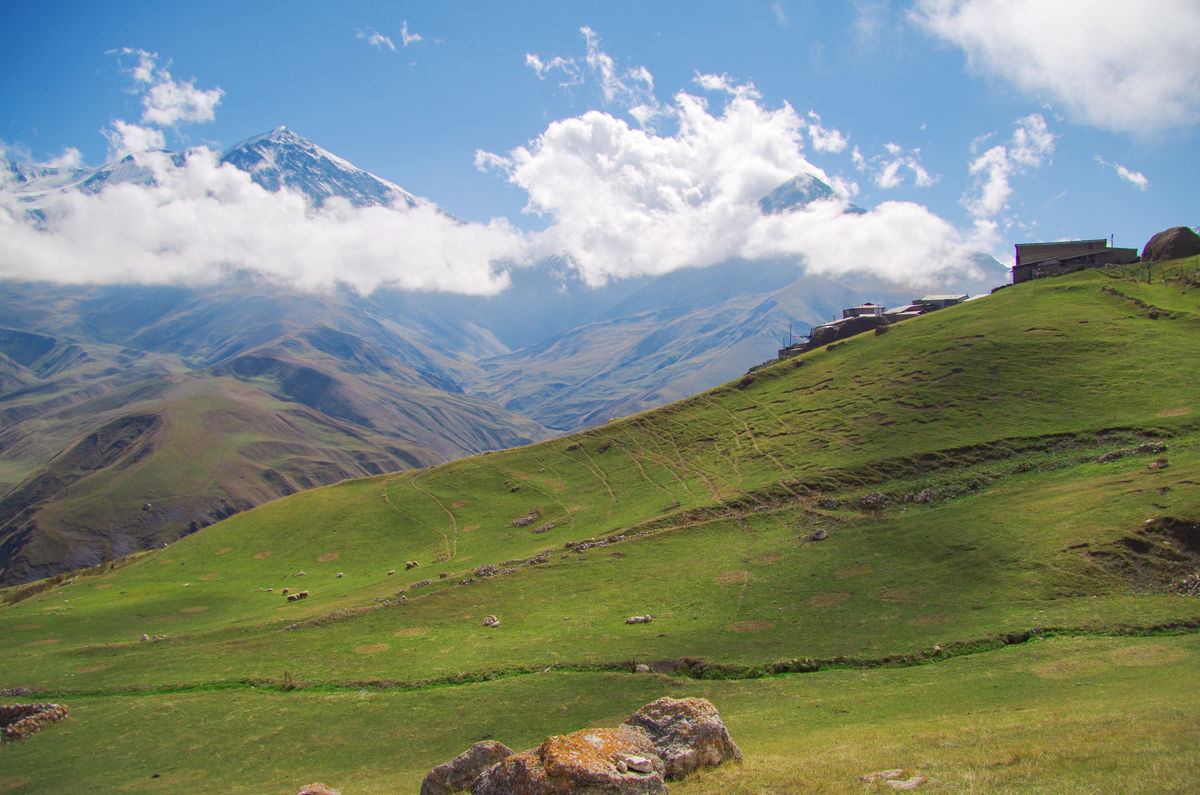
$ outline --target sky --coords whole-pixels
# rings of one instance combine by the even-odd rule
[[[727,261],[788,258],[815,274],[865,273],[925,287],[970,269],[970,252],[983,251],[1010,265],[1014,242],[1102,237],[1139,250],[1154,233],[1177,225],[1200,226],[1200,2],[1196,0],[908,0],[717,2],[500,2],[496,0],[357,2],[13,2],[0,2],[0,22],[10,34],[0,55],[0,155],[34,164],[94,166],[132,152],[159,172],[159,185],[64,199],[41,218],[29,219],[6,185],[0,185],[0,277],[93,281],[205,281],[247,266],[301,285],[324,286],[343,280],[366,293],[380,285],[476,292],[504,290],[507,270],[560,254],[590,283]],[[454,215],[389,208],[309,207],[298,196],[270,195],[212,161],[223,149],[281,125]],[[814,174],[834,187],[840,198],[798,212],[764,216],[757,199],[797,174]],[[159,148],[193,153],[178,169],[145,152]],[[851,202],[868,213],[842,213]]]

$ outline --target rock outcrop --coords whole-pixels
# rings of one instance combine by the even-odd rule
[[[714,705],[705,699],[693,698],[678,699],[663,697],[643,707],[626,720],[624,725],[641,728],[648,734],[658,755],[663,759],[668,780],[687,776],[701,766],[715,766],[730,760],[741,761],[742,753],[729,734]]]
[[[498,742],[478,743],[455,759],[431,770],[423,782],[420,795],[441,795],[469,787],[472,795],[574,795],[581,792],[590,795],[657,795],[668,791],[664,780],[683,778],[703,766],[715,766],[730,760],[741,761],[742,756],[712,703],[702,698],[675,699],[665,696],[641,708],[617,728],[596,728],[547,737],[537,748],[515,754]]]
[[[1155,234],[1145,245],[1141,257],[1142,261],[1163,261],[1187,257],[1200,254],[1200,235],[1190,228],[1181,226],[1172,228]]]
[[[506,758],[491,767],[474,780],[470,788],[472,795],[571,795],[575,793],[611,793],[615,795],[655,795],[668,792],[664,780],[664,764],[646,732],[633,726],[623,725],[614,729],[590,729],[546,738],[538,747]]]
[[[457,757],[430,770],[423,780],[419,795],[450,795],[450,793],[466,790],[478,775],[515,752],[499,741],[489,740],[476,743]]]

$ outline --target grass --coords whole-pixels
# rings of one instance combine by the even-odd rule
[[[678,792],[861,790],[858,775],[892,767],[920,771],[951,791],[1144,789],[1146,780],[1179,789],[1196,773],[1194,677],[1200,602],[1168,593],[1170,583],[1200,565],[1200,540],[1154,535],[1165,520],[1200,521],[1200,413],[1193,378],[1200,369],[1200,302],[1188,284],[1125,280],[1092,272],[1020,286],[758,371],[752,379],[570,437],[432,468],[339,483],[258,507],[113,570],[92,572],[0,606],[0,685],[28,687],[72,705],[72,718],[28,743],[3,750],[30,790],[66,790],[85,780],[106,788],[283,791],[318,777],[346,792],[411,790],[426,770],[488,734],[523,749],[546,735],[619,718],[665,692],[712,697],[746,752],[747,764],[698,777]],[[627,675],[639,661],[676,675]],[[306,600],[287,603],[281,589],[310,591]],[[475,572],[487,563],[505,572],[490,579]],[[496,630],[479,626],[489,613],[502,619]],[[652,623],[627,625],[624,617],[645,614]],[[94,750],[113,749],[102,770]]]

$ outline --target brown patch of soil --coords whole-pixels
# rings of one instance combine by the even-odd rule
[[[713,578],[713,582],[720,585],[726,585],[747,582],[749,573],[746,571],[739,571],[735,572],[730,572],[719,575]]]
[[[208,573],[200,576],[200,581],[211,581],[219,578],[220,574],[215,572],[213,573]]]
[[[180,613],[191,614],[199,613],[207,611],[209,608],[206,606],[193,606],[189,607],[183,608],[179,610]]]
[[[934,626],[952,622],[952,617],[948,615],[940,614],[938,615],[926,615],[918,616],[910,620],[908,624],[912,626]]]
[[[253,556],[254,559],[264,559],[271,556],[273,554],[271,550],[265,550],[258,553]]]
[[[30,779],[19,776],[11,777],[0,777],[0,793],[15,791],[25,787],[29,784]]]
[[[892,603],[905,602],[919,602],[921,597],[920,590],[913,588],[898,588],[896,589],[889,589],[881,592],[878,598],[886,602]]]
[[[1173,663],[1187,656],[1186,652],[1170,645],[1151,643],[1115,650],[1111,656],[1113,662],[1117,665],[1129,667],[1151,667]]]
[[[114,585],[111,583],[100,583],[93,586],[93,590],[99,590],[111,588]]]
[[[24,631],[31,631],[40,629],[45,625],[39,624],[26,624],[14,627],[14,629]]]
[[[834,572],[834,577],[838,579],[849,579],[869,573],[871,569],[870,565],[861,564],[842,568]]]
[[[573,513],[581,511],[586,509],[590,506],[584,505],[578,505],[576,506],[572,506],[568,508],[568,512]]]
[[[776,552],[774,553],[767,553],[759,556],[752,559],[752,562],[766,564],[778,562],[782,557],[781,553]]]
[[[165,559],[158,562],[158,565],[163,566],[172,564],[174,561],[169,559]]]
[[[475,524],[469,525],[460,528],[461,532],[472,532],[479,529],[481,525]]]
[[[23,647],[35,647],[55,644],[59,642],[58,639],[41,639],[23,644]]]
[[[327,552],[318,557],[318,562],[330,562],[337,559],[341,554],[337,552]]]
[[[397,630],[394,634],[395,637],[407,638],[424,636],[428,633],[428,629],[425,627],[408,627]]]
[[[452,503],[450,507],[453,509],[461,508],[467,505],[469,503],[465,500],[459,500]]]
[[[812,596],[808,601],[809,605],[815,607],[825,607],[840,604],[852,595],[846,592],[823,592]]]
[[[1172,417],[1183,416],[1191,413],[1192,408],[1188,407],[1175,407],[1164,409],[1157,414],[1158,417]]]
[[[88,666],[77,670],[77,674],[82,675],[105,670],[113,666],[110,664],[98,664],[96,665]]]
[[[389,649],[389,644],[385,643],[377,643],[373,644],[368,644],[355,647],[355,652],[359,654],[368,654],[383,651]]]
[[[215,552],[214,555],[218,556],[222,556],[227,554],[234,549],[231,547],[225,547]]]
[[[765,631],[770,629],[774,626],[771,621],[761,620],[750,620],[729,624],[727,629],[739,633]]]

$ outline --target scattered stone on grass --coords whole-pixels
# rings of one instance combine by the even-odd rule
[[[541,517],[540,510],[534,508],[534,510],[512,521],[511,526],[519,528],[528,526]]]
[[[296,795],[341,795],[340,791],[333,789],[322,783],[317,782],[304,785],[297,791]]]
[[[500,620],[494,615],[488,615],[483,619],[482,625],[486,627],[498,627],[500,624]]]
[[[0,706],[0,742],[8,742],[26,738],[50,724],[66,718],[69,710],[65,705],[49,703],[23,704]]]
[[[860,782],[870,784],[881,784],[889,788],[903,791],[916,789],[929,781],[928,777],[913,774],[913,772],[900,769],[888,769],[867,774],[859,777]]]
[[[631,616],[625,619],[625,623],[628,624],[651,623],[653,617],[649,615],[644,615],[642,616]]]
[[[427,773],[420,788],[420,795],[447,795],[467,789],[473,780],[490,767],[514,753],[512,749],[497,741],[489,740],[475,743],[469,749],[453,759],[434,768]]]
[[[489,578],[495,576],[499,573],[499,567],[494,564],[485,564],[474,571],[475,576],[479,578]]]
[[[637,664],[635,668],[635,673],[648,673],[652,671],[649,665],[643,663],[641,664]]]

